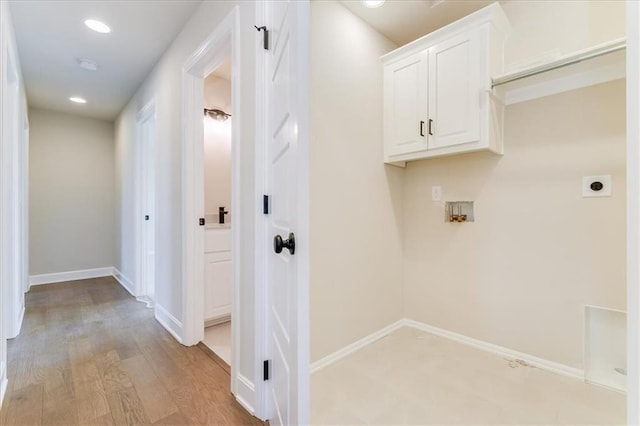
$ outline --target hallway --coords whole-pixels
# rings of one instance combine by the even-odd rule
[[[83,425],[96,424],[235,424],[260,425],[260,421],[250,416],[234,399],[229,390],[230,375],[198,348],[181,346],[154,318],[152,310],[137,302],[111,277],[34,287],[26,295],[26,312],[21,334],[8,344],[9,387],[0,416],[0,425],[25,424],[79,424]]]

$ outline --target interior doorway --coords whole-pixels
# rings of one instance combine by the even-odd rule
[[[152,101],[138,112],[136,124],[137,188],[138,194],[136,198],[138,204],[136,221],[137,235],[137,258],[136,267],[137,271],[135,295],[138,300],[146,303],[148,308],[154,306],[155,292],[155,214],[156,210],[155,201],[155,173],[156,163],[155,159],[156,127],[156,120],[155,103]]]
[[[203,162],[205,235],[204,242],[204,336],[202,343],[213,352],[214,358],[230,369],[232,362],[231,331],[231,316],[233,277],[233,259],[231,251],[232,224],[229,210],[232,203],[232,129],[231,68],[232,59],[229,55],[217,68],[204,79]]]

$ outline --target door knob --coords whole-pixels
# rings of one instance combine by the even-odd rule
[[[288,239],[284,240],[282,238],[279,234],[274,237],[274,251],[277,253],[282,253],[283,248],[287,248],[292,256],[295,252],[295,237],[294,233],[290,233]]]

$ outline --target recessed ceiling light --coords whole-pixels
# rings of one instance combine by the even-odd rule
[[[85,20],[85,25],[91,29],[97,32],[102,33],[110,33],[111,31],[110,27],[108,26],[104,23],[100,21],[91,19],[87,19],[89,20]]]
[[[98,63],[94,61],[89,59],[83,58],[77,58],[78,65],[82,68],[89,71],[97,71],[98,67]]]
[[[69,100],[76,103],[83,104],[87,103],[88,102],[84,99],[79,97],[70,97]]]
[[[377,8],[384,4],[385,0],[363,0],[362,2],[366,7],[371,8]]]

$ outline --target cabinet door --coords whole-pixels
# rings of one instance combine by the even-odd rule
[[[231,313],[232,273],[232,265],[231,252],[217,252],[205,254],[205,296],[204,300],[205,306],[205,320],[217,318]]]
[[[386,157],[420,151],[426,149],[426,128],[427,106],[427,65],[428,59],[427,52],[425,51],[394,63],[386,65],[384,71],[384,130],[385,152]]]
[[[478,141],[480,137],[480,103],[481,73],[479,33],[475,31],[469,31],[457,36],[453,37],[429,49],[429,98],[428,149],[435,149]]]

